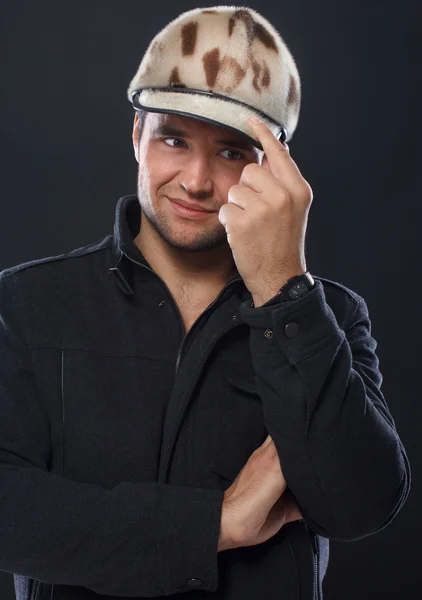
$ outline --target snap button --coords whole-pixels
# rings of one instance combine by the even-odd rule
[[[237,319],[237,315],[233,315],[232,314],[231,319]]]
[[[273,333],[271,329],[266,329],[264,333],[265,337],[270,338],[272,337]]]
[[[192,588],[201,586],[203,581],[198,578],[190,578],[192,579],[188,579],[186,583],[187,586]]]
[[[299,327],[297,323],[293,322],[289,322],[291,323],[286,324],[284,330],[285,328],[285,333],[287,337],[293,337],[297,335],[299,331]]]

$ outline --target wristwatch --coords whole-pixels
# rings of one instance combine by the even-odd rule
[[[297,299],[302,297],[314,288],[315,282],[311,274],[307,270],[305,273],[291,277],[282,287],[279,291],[277,295],[281,296],[280,297],[281,301],[289,301]]]
[[[308,270],[305,273],[291,277],[280,289],[275,296],[274,296],[263,305],[261,306],[264,307],[274,305],[282,301],[290,301],[302,297],[311,291],[315,287],[315,282]],[[254,308],[254,303],[252,300],[250,307]]]

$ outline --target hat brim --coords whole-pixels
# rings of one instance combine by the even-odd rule
[[[223,127],[246,138],[249,142],[262,151],[263,147],[248,122],[248,117],[255,114],[263,120],[279,141],[285,141],[287,136],[285,128],[276,122],[267,115],[244,103],[232,98],[218,94],[185,88],[174,89],[174,87],[168,88],[141,88],[132,92],[132,102],[134,107],[152,112],[171,113],[178,114]]]

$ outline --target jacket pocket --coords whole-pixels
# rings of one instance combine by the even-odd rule
[[[224,375],[221,387],[218,388],[214,400],[213,419],[211,437],[211,449],[209,469],[220,476],[225,480],[232,482],[246,463],[252,453],[265,440],[267,433],[263,419],[263,406],[255,380],[254,371],[246,371],[239,363],[226,362],[224,369]]]
[[[64,456],[63,473],[65,477],[110,488],[123,481],[151,481],[156,475],[156,457],[161,425],[162,407],[151,399],[167,398],[168,377],[162,371],[161,366],[151,366],[151,360],[136,356],[103,355],[96,351],[81,349],[63,350],[62,359],[63,450]],[[148,389],[154,389],[153,395],[148,393]]]

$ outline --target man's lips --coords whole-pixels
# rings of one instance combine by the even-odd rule
[[[209,209],[207,209],[201,205],[185,201],[181,199],[168,197],[171,201],[175,202],[188,209],[197,211],[210,213],[212,212],[216,212],[216,211]]]

